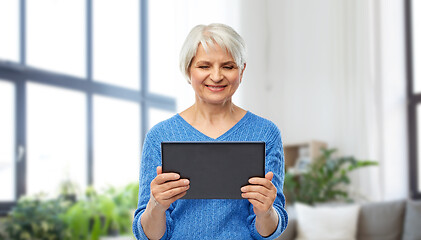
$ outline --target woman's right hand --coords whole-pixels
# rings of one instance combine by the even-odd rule
[[[186,194],[190,186],[189,183],[190,183],[188,179],[180,179],[180,175],[176,173],[162,173],[162,167],[158,165],[157,170],[157,175],[152,181],[150,186],[151,192],[150,200],[154,203],[154,207],[160,208],[164,211],[166,211],[172,203],[181,198]]]

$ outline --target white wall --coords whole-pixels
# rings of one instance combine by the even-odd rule
[[[241,107],[251,111],[256,114],[261,115],[266,115],[271,106],[266,101],[267,90],[268,70],[267,58],[269,49],[267,44],[269,39],[268,36],[268,19],[266,14],[267,6],[267,1],[242,0],[241,3],[240,18],[240,27],[238,30],[239,34],[243,37],[247,45],[247,65],[243,76],[243,80],[239,88],[239,92],[241,95],[240,101],[237,101]]]
[[[332,7],[330,1],[320,0],[318,1],[268,1],[268,14],[270,31],[268,64],[267,102],[276,103],[268,109],[267,116],[277,122],[282,130],[284,141],[289,142],[306,141],[310,139],[320,139],[331,143],[334,138],[331,128],[334,120],[333,115],[334,93],[330,87],[332,79],[332,65],[331,52],[332,40],[331,36],[333,31],[331,22],[332,18]]]

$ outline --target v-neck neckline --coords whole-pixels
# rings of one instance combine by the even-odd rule
[[[218,141],[224,139],[241,126],[249,117],[251,113],[248,110],[246,113],[236,124],[221,135],[216,138],[213,138],[205,134],[194,127],[189,123],[182,117],[181,117],[178,112],[176,115],[177,117],[183,125],[184,125],[194,133],[200,137],[205,138],[209,141]]]

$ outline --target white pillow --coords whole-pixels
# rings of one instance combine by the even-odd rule
[[[330,206],[312,207],[301,203],[296,203],[295,207],[297,218],[297,236],[296,240],[355,240],[356,238],[358,217],[360,206],[356,205]]]

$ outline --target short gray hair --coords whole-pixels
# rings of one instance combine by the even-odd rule
[[[199,44],[202,44],[203,48],[207,51],[208,45],[212,47],[216,44],[230,53],[241,73],[246,62],[246,50],[245,43],[241,36],[231,27],[223,24],[214,23],[209,25],[198,25],[193,28],[188,35],[181,49],[179,62],[181,71],[189,83],[191,83],[189,74],[189,70],[192,60],[196,55]]]

